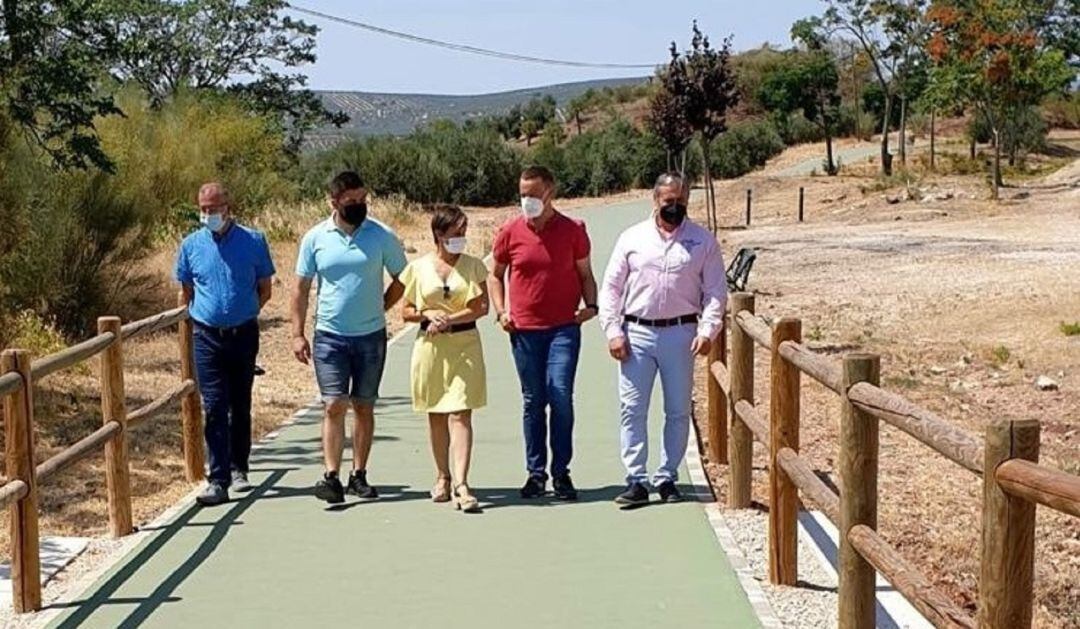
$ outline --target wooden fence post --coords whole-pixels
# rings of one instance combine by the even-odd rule
[[[804,220],[804,187],[800,186],[799,191],[798,219],[798,222],[802,223]]]
[[[769,532],[770,582],[779,585],[795,585],[797,578],[797,525],[798,489],[779,464],[777,458],[779,450],[786,447],[797,452],[799,447],[800,370],[781,356],[779,350],[781,344],[786,341],[801,342],[801,320],[784,317],[775,322],[772,332],[770,411],[770,454],[769,483],[770,487]]]
[[[876,386],[880,379],[880,356],[868,354],[849,354],[843,358],[843,369],[839,464],[840,479],[839,566],[839,589],[838,624],[841,629],[856,629],[875,626],[876,574],[874,568],[859,553],[848,540],[848,532],[857,524],[877,530],[877,486],[879,451],[879,424],[876,418],[856,408],[846,397],[846,393],[855,383],[866,382]]]
[[[181,399],[181,411],[183,446],[185,462],[185,474],[188,482],[198,482],[205,478],[205,458],[201,401],[200,395],[197,388]],[[184,317],[178,326],[181,380],[197,380],[195,373],[193,341],[193,323],[190,317]],[[187,305],[181,292],[177,304],[183,307]]]
[[[753,315],[755,307],[755,299],[752,293],[740,292],[732,295],[731,323],[730,395],[728,412],[730,417],[729,454],[729,507],[733,509],[747,508],[751,505],[752,489],[752,467],[754,439],[750,430],[737,416],[733,407],[738,401],[745,400],[754,404],[754,341],[742,328],[735,319],[740,311],[748,311]]]
[[[1,373],[18,372],[22,378],[22,386],[3,400],[4,414],[6,474],[8,480],[22,480],[28,489],[24,497],[10,505],[11,573],[14,611],[21,613],[41,609],[42,601],[40,578],[39,535],[37,494],[35,474],[31,362],[30,352],[24,350],[12,349],[3,351],[0,361]]]
[[[1036,505],[1022,498],[1008,495],[1000,487],[995,477],[996,468],[1004,461],[1017,458],[1037,462],[1039,451],[1040,426],[1037,420],[996,421],[987,427],[985,437],[984,485],[983,499],[978,624],[982,629],[998,629],[1030,627],[1032,620],[1035,521]]]
[[[110,533],[115,538],[130,534],[133,530],[129,466],[127,442],[126,407],[124,380],[124,366],[121,333],[121,321],[119,317],[108,316],[98,318],[98,334],[112,333],[116,336],[113,341],[101,354],[100,375],[103,425],[114,421],[119,423],[121,429],[105,445],[106,477],[110,527]]]
[[[710,450],[710,459],[717,464],[727,464],[728,437],[727,433],[728,411],[728,401],[720,385],[712,375],[711,371],[707,369],[708,428]],[[726,338],[727,326],[725,323],[712,346],[707,358],[709,367],[717,361],[727,365],[726,348],[727,342]]]
[[[746,226],[750,226],[751,222],[752,189],[747,189],[746,194]]]

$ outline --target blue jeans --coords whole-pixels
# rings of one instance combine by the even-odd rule
[[[678,480],[678,469],[684,458],[688,442],[691,416],[694,364],[691,346],[696,334],[696,326],[692,324],[665,328],[653,328],[631,323],[624,328],[630,351],[629,358],[619,364],[620,438],[622,459],[627,473],[626,482],[647,482],[648,436],[648,413],[655,380],[658,373],[661,381],[665,419],[663,431],[660,464],[653,478],[653,484]]]
[[[521,384],[524,408],[523,417],[527,470],[530,475],[547,478],[548,443],[548,408],[550,413],[551,474],[556,477],[567,474],[573,453],[572,436],[574,421],[573,392],[581,342],[580,325],[574,324],[551,329],[513,332],[511,336],[512,351]]]
[[[377,400],[386,358],[387,344],[387,331],[383,329],[371,334],[356,336],[345,336],[319,330],[315,332],[312,351],[317,382],[324,402],[328,404],[344,399],[366,406],[373,406]]]
[[[222,329],[209,327],[196,323],[194,329],[194,357],[197,377],[205,415],[204,434],[207,446],[209,465],[209,479],[226,487],[230,484],[232,470],[248,473],[248,464],[251,447],[251,402],[255,363],[259,348],[259,328],[255,319],[234,328]]]

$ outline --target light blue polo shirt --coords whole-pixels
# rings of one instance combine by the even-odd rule
[[[257,318],[260,310],[257,281],[274,276],[275,270],[267,242],[262,233],[233,222],[223,235],[217,236],[204,227],[187,236],[180,245],[173,276],[178,282],[193,286],[194,297],[190,307],[190,316],[197,322],[214,327],[233,327]]]
[[[383,224],[368,217],[351,236],[339,228],[331,217],[311,229],[302,239],[295,274],[305,278],[317,278],[317,307],[315,329],[345,336],[360,336],[374,333],[386,327],[383,296],[384,292],[383,269],[396,278],[405,268],[407,261],[404,251],[396,234]]]

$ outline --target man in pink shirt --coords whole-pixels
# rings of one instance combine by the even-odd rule
[[[650,218],[627,229],[618,240],[606,270],[599,297],[600,321],[609,343],[609,352],[619,363],[619,384],[622,458],[627,471],[627,489],[615,499],[618,504],[639,505],[649,502],[647,463],[647,430],[650,399],[657,373],[661,376],[665,416],[660,464],[651,481],[663,502],[678,502],[682,497],[676,485],[689,434],[693,384],[694,357],[707,355],[716,336],[721,332],[727,295],[725,272],[720,250],[715,238],[705,229],[685,218],[689,188],[679,175],[665,173],[654,186],[654,212]]]

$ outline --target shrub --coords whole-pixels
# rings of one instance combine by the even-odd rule
[[[527,161],[550,168],[555,174],[561,196],[599,195],[652,185],[653,181],[667,169],[667,154],[661,141],[651,133],[639,131],[625,120],[616,119],[599,130],[592,130],[574,137],[561,147],[550,141],[541,141],[527,156]]]
[[[439,121],[408,136],[399,138],[384,136],[351,140],[326,151],[305,158],[301,171],[301,187],[308,196],[322,196],[326,181],[342,168],[355,168],[362,174],[369,189],[380,195],[401,194],[411,200],[424,203],[445,202],[469,205],[500,205],[513,200],[517,193],[517,181],[521,168],[520,156],[505,143],[497,131],[486,125],[469,125],[463,128],[449,121]]]
[[[1074,92],[1067,95],[1050,97],[1043,105],[1043,111],[1048,124],[1052,127],[1071,129],[1080,129],[1080,92]]]
[[[1060,327],[1061,332],[1066,336],[1070,337],[1075,336],[1080,336],[1080,322],[1075,322],[1071,323],[1061,322]]]
[[[735,124],[712,145],[713,175],[722,179],[739,177],[763,165],[771,158],[784,150],[785,144],[779,133],[770,121],[754,121]]]

